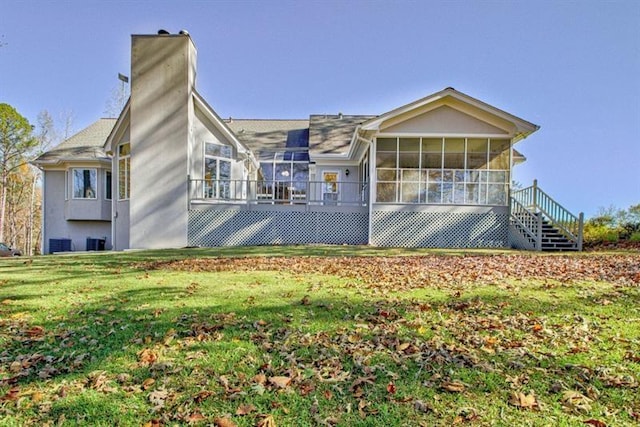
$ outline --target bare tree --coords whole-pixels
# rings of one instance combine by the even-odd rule
[[[128,97],[128,84],[129,80],[128,77],[123,75],[119,73],[118,78],[121,83],[117,86],[112,89],[111,94],[109,98],[106,103],[104,114],[108,117],[118,117],[125,105]]]

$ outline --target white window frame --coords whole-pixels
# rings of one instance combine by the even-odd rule
[[[234,147],[217,142],[209,141],[205,141],[203,145],[203,151],[202,176],[205,182],[202,189],[204,198],[217,199],[226,199],[231,198],[231,187],[233,163],[233,148]],[[220,178],[220,163],[222,160],[230,163],[230,174],[229,178],[224,178],[228,180],[226,191],[225,188],[221,187]],[[215,160],[217,164],[216,167],[216,177],[212,177],[211,180],[215,183],[215,187],[209,188],[212,183],[206,182],[207,166],[206,168],[207,160]],[[211,155],[207,154],[207,144],[229,148],[229,157]],[[207,194],[210,188],[212,192],[210,195]]]
[[[130,179],[131,177],[131,147],[130,142],[124,142],[119,144],[117,148],[117,184],[116,188],[118,201],[126,201],[130,199],[131,183]],[[127,166],[125,170],[124,186],[124,195],[125,196],[121,197],[121,183],[120,176],[121,172],[120,161],[124,159]],[[121,147],[124,147],[125,145],[129,145],[129,153],[124,155],[121,154]]]
[[[497,140],[510,140],[508,136],[479,135],[467,136],[450,135],[446,136],[408,136],[380,135],[375,139],[395,139],[395,165],[395,181],[379,181],[378,176],[378,170],[392,170],[392,168],[380,168],[375,165],[376,177],[375,181],[376,187],[381,184],[395,184],[396,188],[395,195],[395,201],[378,201],[378,192],[376,188],[376,196],[377,203],[408,204],[425,204],[487,206],[504,206],[508,204],[508,197],[512,164],[512,143],[509,144],[509,152],[508,169],[490,169],[491,149],[491,142]],[[400,142],[402,138],[420,138],[419,163],[417,170],[422,171],[430,170],[436,172],[439,168],[425,168],[422,163],[423,155],[423,139],[441,139],[440,152],[441,161],[439,170],[441,174],[441,179],[433,182],[428,178],[425,182],[421,179],[417,182],[419,195],[424,192],[426,200],[422,200],[421,195],[419,202],[403,202],[403,186],[405,182],[411,183],[415,181],[405,181],[403,175],[404,168],[400,168]],[[486,157],[486,169],[467,169],[468,153],[468,143],[469,139],[485,139],[487,144]],[[464,139],[463,164],[463,169],[445,168],[446,141],[453,139]],[[491,187],[495,188],[502,186],[506,189],[502,194],[507,198],[500,203],[491,203],[490,192]],[[440,184],[439,201],[429,202],[428,188],[430,184]],[[466,185],[479,185],[478,196],[480,201],[467,200]],[[477,181],[467,181],[467,172],[477,172],[486,179]],[[496,181],[489,179],[498,173],[506,173],[505,181]],[[462,201],[456,197],[456,188],[462,187]],[[444,173],[451,174],[451,182],[444,179]],[[460,172],[463,177],[461,181],[456,180]],[[379,151],[376,143],[376,164]],[[445,192],[445,187],[451,189]],[[449,196],[450,200],[445,198]]]

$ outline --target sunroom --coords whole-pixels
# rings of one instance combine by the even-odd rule
[[[503,137],[494,138],[478,137],[384,137],[376,139],[376,203],[480,205],[490,205],[507,206],[510,176],[511,152],[511,141]]]
[[[370,243],[380,246],[440,247],[508,247],[510,187],[512,166],[524,158],[512,149],[514,144],[539,128],[535,125],[450,88],[394,110],[363,123],[358,132],[371,141],[371,188]]]

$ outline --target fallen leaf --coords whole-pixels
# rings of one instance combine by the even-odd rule
[[[220,417],[215,419],[214,420],[214,426],[219,427],[237,427],[237,425],[228,417]]]
[[[512,392],[510,395],[509,403],[514,406],[525,409],[532,409],[539,406],[537,401],[533,392],[527,395],[521,392]]]
[[[575,390],[567,390],[563,392],[561,400],[565,410],[569,412],[588,413],[591,409],[591,404],[592,400],[581,393]]]
[[[396,387],[394,383],[393,382],[389,382],[386,388],[388,393],[391,394],[395,394],[396,392]]]
[[[582,422],[585,424],[587,424],[592,425],[596,427],[607,427],[607,425],[603,422],[599,420],[593,419],[589,419]]]
[[[206,399],[213,395],[213,393],[209,391],[204,390],[199,392],[198,392],[194,398],[193,399],[195,403],[200,403]]]
[[[414,400],[414,409],[419,412],[426,413],[433,412],[434,410],[432,406],[420,400],[416,400],[415,402]]]
[[[150,365],[154,363],[158,360],[158,356],[156,352],[150,349],[143,349],[137,353],[139,362],[146,365]]]
[[[403,352],[408,348],[412,345],[411,344],[406,342],[405,343],[401,343],[396,346],[396,351],[399,352]]]
[[[164,407],[166,401],[169,395],[168,391],[163,387],[151,392],[148,397],[149,401],[154,405],[154,410],[158,410]]]
[[[254,405],[250,404],[241,404],[237,409],[235,413],[235,415],[242,416],[244,416],[256,411],[257,411],[257,409]]]
[[[441,388],[447,391],[452,392],[459,393],[464,391],[466,386],[462,383],[457,381],[450,382],[446,381],[441,384]]]
[[[152,387],[155,382],[156,382],[155,379],[152,378],[148,378],[143,381],[142,386],[143,389],[146,390]]]
[[[186,421],[189,423],[195,423],[200,422],[206,420],[206,416],[205,418],[200,412],[197,411],[191,414],[186,417]]]
[[[18,399],[19,395],[19,389],[18,387],[14,387],[10,389],[9,389],[7,393],[4,396],[0,397],[0,401],[13,401]]]
[[[35,326],[25,331],[25,334],[32,338],[39,337],[43,335],[44,335],[44,328],[41,326]]]
[[[263,374],[261,373],[256,375],[252,378],[252,382],[254,383],[263,385],[266,384],[267,380],[266,376]]]
[[[272,376],[274,377],[269,377],[269,383],[276,386],[277,387],[283,389],[287,387],[291,383],[291,379],[290,377],[282,376]]]
[[[272,415],[268,414],[267,414],[260,415],[261,418],[256,425],[256,427],[276,427],[276,424],[274,419]]]

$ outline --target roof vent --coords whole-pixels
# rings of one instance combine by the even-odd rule
[[[189,32],[188,31],[183,29],[184,30],[180,30],[179,33],[180,35],[184,35],[188,36],[189,34]]]
[[[170,34],[167,30],[161,29],[159,29],[157,33],[159,35],[168,35]]]

